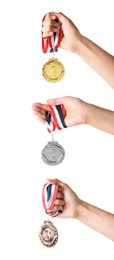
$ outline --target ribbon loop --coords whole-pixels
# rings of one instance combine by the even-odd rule
[[[54,217],[58,215],[59,213],[63,213],[62,212],[61,210],[54,211],[53,209],[57,194],[58,190],[58,184],[44,184],[42,192],[42,201],[45,211],[49,216]]]
[[[54,35],[47,37],[43,37],[42,35],[42,51],[45,53],[50,52],[54,52],[58,51],[58,48],[60,44],[62,37],[62,25],[58,19],[56,19],[54,20],[58,23],[57,30],[57,31],[52,34]],[[45,15],[42,20],[42,23],[45,19],[46,15]]]

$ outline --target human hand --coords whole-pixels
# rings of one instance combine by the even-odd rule
[[[58,217],[63,218],[78,218],[79,214],[79,210],[81,202],[81,201],[74,191],[65,183],[57,179],[48,179],[47,178],[46,183],[57,184],[58,184],[58,190],[57,195],[53,209],[53,211],[62,210],[63,212],[59,214],[58,213]]]
[[[53,33],[57,31],[57,29],[58,23],[54,20],[57,19],[62,23],[63,37],[60,44],[60,47],[64,49],[72,52],[76,52],[77,48],[78,48],[78,44],[82,36],[81,35],[78,29],[72,21],[67,17],[63,14],[59,12],[58,13],[54,12],[48,12],[46,16],[44,21],[42,23],[42,37],[48,37],[53,35]]]
[[[38,120],[45,124],[46,123],[46,119],[45,117],[46,111],[49,111],[49,106],[47,105],[59,105],[63,104],[65,108],[66,112],[66,117],[64,118],[66,126],[68,127],[71,126],[75,126],[81,124],[85,124],[87,120],[87,116],[86,103],[80,99],[78,98],[67,96],[65,97],[57,98],[49,100],[47,100],[47,104],[35,103],[34,103],[32,107],[33,111],[33,112],[37,117],[38,115]]]

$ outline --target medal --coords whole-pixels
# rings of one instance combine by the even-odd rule
[[[42,225],[39,231],[39,237],[43,245],[47,247],[52,247],[57,243],[58,239],[58,232],[56,228],[51,221],[47,220],[45,220]]]
[[[51,52],[53,53],[53,57],[46,62],[42,69],[42,74],[45,80],[47,80],[49,82],[54,83],[60,81],[63,77],[65,73],[65,69],[62,63],[56,58],[54,58],[54,52],[57,52],[58,50],[58,48],[62,39],[62,25],[57,18],[56,21],[58,24],[56,33],[55,31],[52,36],[46,37],[42,37],[42,50],[44,53]],[[45,15],[43,19],[42,21],[46,20],[45,19]]]
[[[43,149],[41,153],[42,160],[47,164],[50,165],[56,165],[60,164],[63,160],[65,156],[65,151],[63,147],[57,142],[53,140],[51,141],[49,141],[45,147]]]
[[[54,132],[57,127],[60,130],[67,127],[65,123],[64,118],[66,114],[66,113],[65,109],[63,105],[59,105],[53,106],[49,105],[50,112],[48,111],[46,111],[46,121],[48,132],[52,134],[52,141],[49,141],[45,147],[43,149],[41,153],[42,160],[47,164],[50,165],[56,165],[60,164],[63,160],[65,156],[65,151],[63,147],[56,141],[54,141]]]
[[[60,81],[63,77],[65,73],[65,69],[63,65],[58,59],[53,57],[53,58],[48,60],[45,64],[42,69],[42,74],[45,80],[50,81],[48,82],[54,83]]]
[[[62,212],[61,210],[56,210],[54,211],[53,209],[57,195],[58,189],[58,184],[57,184],[45,183],[42,190],[42,203],[45,211],[48,215],[52,217],[56,217],[59,213],[63,213]],[[53,224],[52,222],[47,219],[47,220],[44,221],[39,231],[39,237],[43,245],[45,245],[47,247],[51,247],[55,245],[57,243],[58,239],[58,232],[56,228]]]

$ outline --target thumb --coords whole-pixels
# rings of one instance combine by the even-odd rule
[[[64,98],[55,98],[53,99],[48,99],[47,101],[48,105],[60,105],[64,104]]]
[[[63,189],[61,190],[64,190],[66,186],[66,184],[61,181],[60,180],[55,178],[56,179],[46,179],[46,183],[49,184],[47,183],[52,184],[59,184],[57,185]]]
[[[58,184],[58,179],[46,179],[45,183],[46,182],[48,184]]]
[[[51,12],[53,16],[54,14],[62,24],[63,22],[65,17],[66,18],[67,18],[63,13],[59,12]]]

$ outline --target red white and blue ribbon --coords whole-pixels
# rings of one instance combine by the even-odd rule
[[[54,106],[49,105],[50,112],[48,111],[46,111],[46,121],[48,132],[50,132],[50,133],[54,131],[55,131],[56,128],[60,129],[58,130],[62,130],[62,129],[67,127],[65,123],[64,119],[66,115],[66,111],[63,105],[52,105]]]
[[[58,184],[44,184],[42,192],[42,201],[45,211],[49,216],[54,217],[63,212],[61,211],[63,210],[59,210],[55,211],[53,209],[54,205],[57,195],[58,188]]]
[[[44,37],[42,37],[42,51],[45,53],[49,52],[53,52],[58,51],[58,48],[60,44],[62,37],[62,24],[58,21],[60,20],[56,19],[55,20],[58,24],[56,33],[55,31],[52,36]],[[42,20],[42,23],[45,19],[46,15],[45,15]]]

